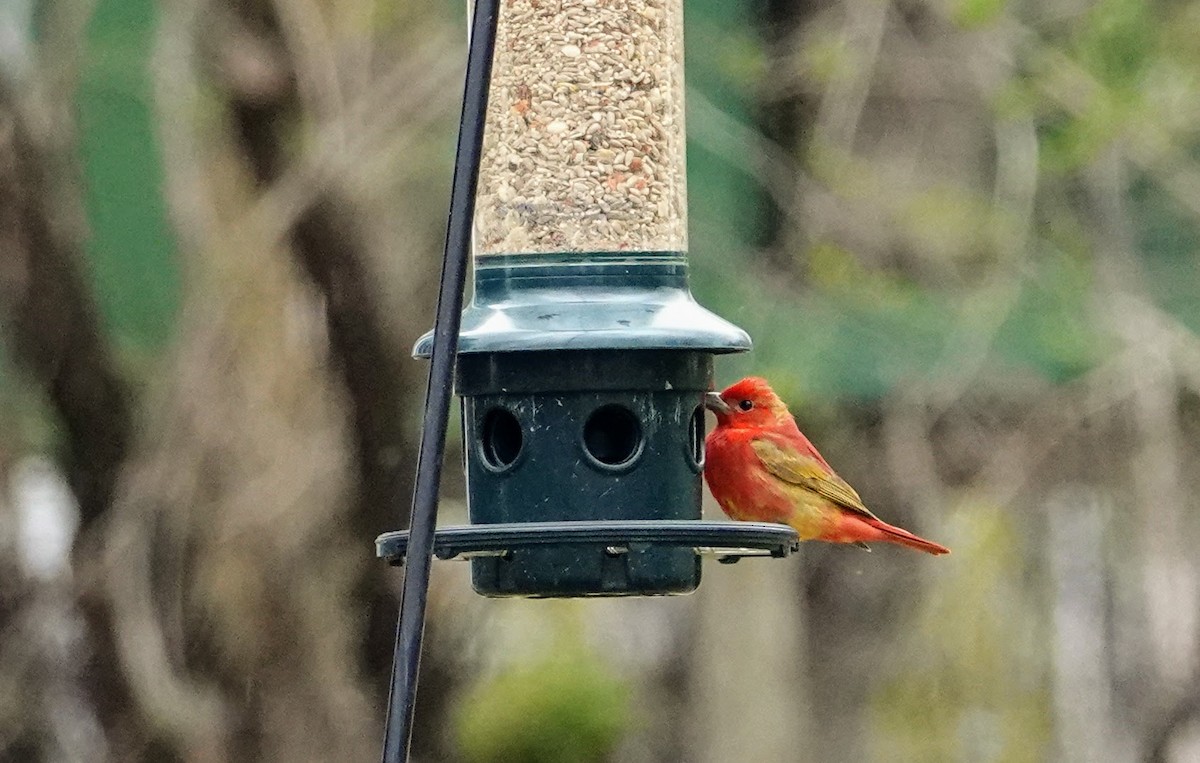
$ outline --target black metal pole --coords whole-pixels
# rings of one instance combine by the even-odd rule
[[[382,759],[384,763],[401,763],[408,761],[435,530],[438,493],[452,391],[452,385],[470,243],[498,12],[499,0],[476,0],[473,14],[443,264],[437,308],[421,438],[409,529],[410,533],[394,653]]]

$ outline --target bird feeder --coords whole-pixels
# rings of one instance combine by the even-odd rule
[[[708,550],[727,560],[744,555],[785,555],[796,547],[795,533],[783,526],[701,521],[705,394],[712,386],[713,356],[750,349],[748,334],[698,305],[688,290],[682,0],[508,0],[499,11],[473,222],[474,294],[462,315],[455,382],[461,402],[470,526],[438,529],[433,550],[439,558],[470,558],[474,588],[483,595],[568,596],[688,593],[700,583],[700,554]],[[408,535],[399,531],[377,539],[378,554],[398,564],[404,557]],[[430,357],[433,333],[416,342],[415,356]]]

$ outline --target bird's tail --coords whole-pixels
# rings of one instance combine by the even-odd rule
[[[878,520],[872,521],[868,518],[867,522],[882,533],[880,540],[899,544],[914,549],[935,555],[950,554],[950,549],[937,543],[922,538],[908,531],[888,524]]]

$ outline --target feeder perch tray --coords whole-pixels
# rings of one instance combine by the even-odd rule
[[[575,521],[480,524],[442,527],[435,532],[434,553],[438,559],[487,560],[496,563],[495,578],[508,584],[486,586],[489,595],[638,595],[638,560],[664,548],[691,548],[695,556],[712,555],[721,563],[733,563],[746,556],[785,557],[799,549],[799,540],[793,528],[778,524],[743,522],[718,522],[691,520],[647,520],[639,521]],[[543,560],[545,552],[559,553],[564,585],[551,590],[530,590],[521,584],[520,562],[527,555]],[[377,556],[396,566],[403,563],[407,550],[409,531],[386,532],[376,539]],[[675,590],[655,590],[654,593],[685,593],[693,589],[693,585]],[[573,567],[588,581],[571,580]]]

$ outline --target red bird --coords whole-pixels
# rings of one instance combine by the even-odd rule
[[[721,393],[708,393],[704,404],[716,414],[717,426],[707,435],[705,477],[712,493],[726,514],[734,520],[775,522],[794,527],[801,540],[818,540],[836,543],[852,543],[866,548],[867,541],[891,542],[936,555],[950,553],[948,548],[886,523],[868,510],[855,490],[840,478],[800,430],[785,405],[763,378],[749,377],[730,386]]]

